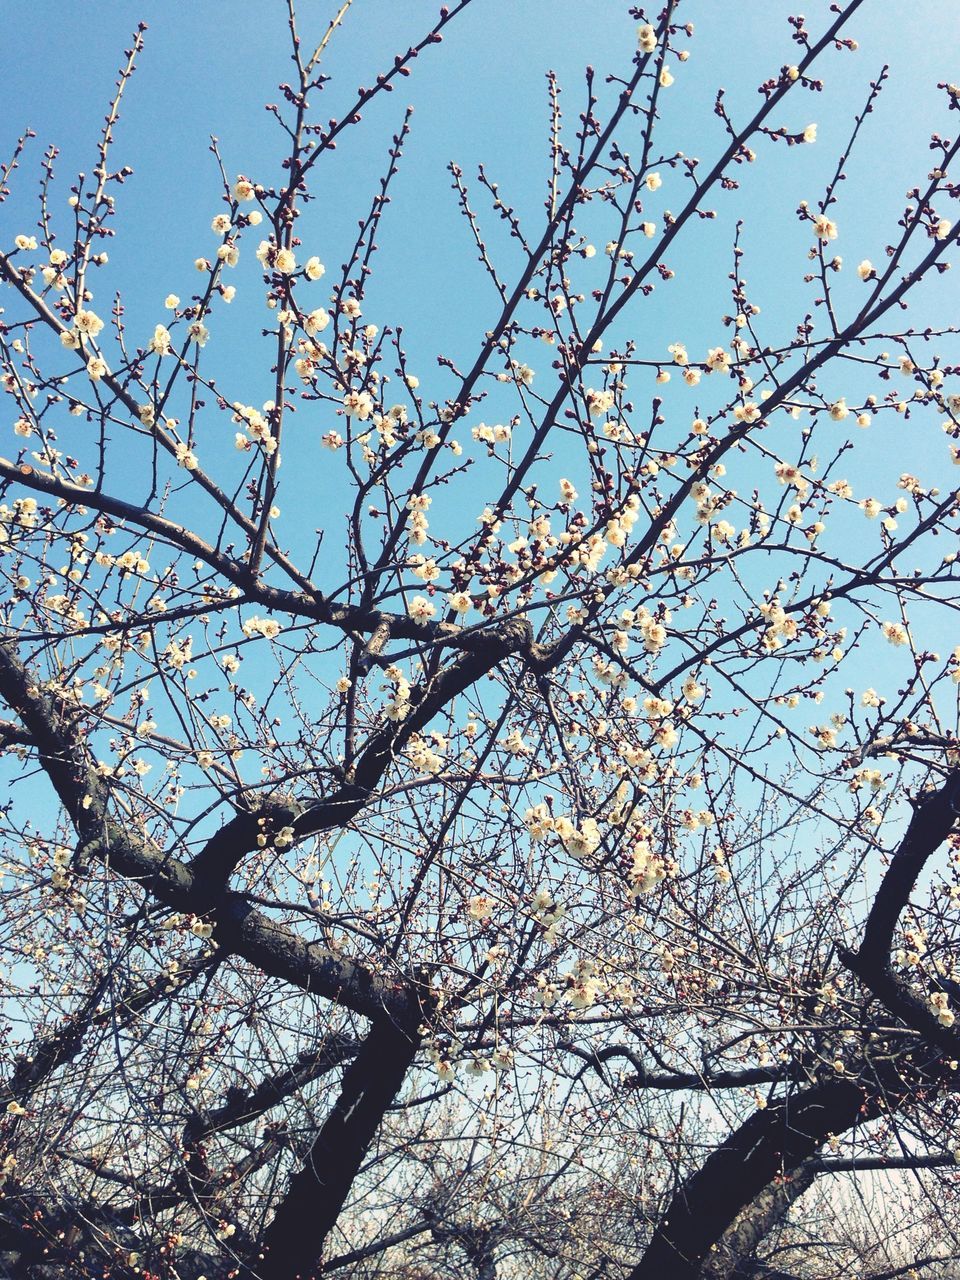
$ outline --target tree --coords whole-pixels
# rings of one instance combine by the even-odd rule
[[[54,147],[43,156],[35,227],[22,189],[26,133],[0,175],[5,210],[0,340],[9,442],[2,477],[4,851],[3,982],[7,1036],[0,1248],[11,1276],[312,1276],[763,1277],[951,1273],[957,1067],[958,650],[938,654],[956,621],[958,492],[943,480],[960,453],[952,329],[936,321],[956,240],[950,168],[960,143],[935,132],[871,261],[839,258],[874,191],[843,189],[882,107],[888,68],[869,81],[846,142],[780,236],[782,267],[762,291],[747,284],[751,220],[764,221],[753,165],[784,176],[818,137],[808,106],[854,66],[856,0],[790,21],[749,112],[719,91],[712,125],[679,108],[697,4],[629,13],[637,41],[607,78],[587,69],[585,106],[571,124],[556,76],[548,76],[546,201],[536,210],[450,164],[454,198],[479,267],[463,287],[487,289],[488,321],[468,352],[429,334],[438,366],[418,381],[401,319],[378,311],[374,270],[411,123],[389,95],[481,6],[458,0],[326,122],[328,70],[351,0],[303,40],[291,0],[287,18],[293,74],[272,112],[284,146],[277,178],[236,172],[212,143],[223,187],[191,298],[167,297],[164,321],[100,287],[131,171],[114,136],[146,38],[141,24],[127,53],[91,170],[63,189]],[[325,273],[313,227],[320,176],[377,110],[395,131],[341,270]],[[689,269],[698,235],[713,256],[719,234],[733,249]],[[930,112],[958,110],[960,89],[943,84]]]

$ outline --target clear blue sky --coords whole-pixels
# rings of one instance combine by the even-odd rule
[[[121,289],[133,337],[142,342],[165,316],[161,301],[170,290],[188,298],[198,284],[192,260],[216,248],[209,221],[219,209],[219,180],[207,140],[217,135],[228,171],[268,182],[277,178],[284,137],[264,108],[292,72],[282,0],[65,3],[35,0],[29,20],[7,22],[0,57],[5,81],[0,152],[8,155],[16,135],[28,125],[39,135],[14,178],[14,197],[0,209],[0,236],[34,230],[39,155],[50,142],[61,149],[53,208],[64,215],[68,183],[77,170],[92,168],[96,136],[130,32],[141,17],[149,24],[146,48],[126,99],[113,158],[136,169],[121,191],[110,265],[96,280],[101,307],[113,289]],[[545,190],[547,119],[544,72],[553,67],[563,83],[566,126],[572,131],[583,100],[583,67],[624,74],[635,50],[635,23],[620,0],[476,0],[395,92],[379,98],[318,169],[314,202],[298,226],[306,248],[335,269],[343,259],[383,167],[386,147],[408,101],[415,107],[413,130],[382,233],[378,269],[364,313],[380,325],[401,323],[427,398],[443,399],[451,382],[433,363],[438,348],[467,363],[496,314],[495,296],[478,266],[444,166],[453,158],[471,179],[480,160],[529,224],[536,227]],[[799,199],[817,200],[873,77],[889,62],[892,76],[843,187],[837,247],[851,267],[863,257],[880,260],[910,186],[928,172],[928,134],[956,129],[936,81],[960,79],[960,11],[955,0],[915,0],[909,8],[868,0],[846,31],[861,44],[855,55],[829,53],[822,61],[824,93],[796,93],[785,102],[781,121],[796,130],[815,120],[820,138],[810,147],[759,146],[759,162],[739,173],[744,189],[727,202],[719,196],[720,220],[691,227],[671,255],[681,288],[663,291],[638,317],[637,339],[659,354],[676,339],[698,352],[724,338],[718,318],[729,309],[730,217],[745,217],[746,275],[763,308],[766,340],[787,338],[811,299],[801,282],[810,235],[794,216]],[[720,84],[738,121],[756,109],[756,84],[798,57],[785,18],[796,6],[778,0],[685,0],[677,15],[697,25],[690,56],[667,95],[662,144],[711,161],[723,139],[711,106]],[[340,117],[356,91],[430,26],[437,9],[432,0],[356,0],[325,61],[332,81],[315,103],[319,118]],[[229,397],[256,404],[270,395],[269,354],[257,335],[265,317],[248,235],[236,304],[217,318],[208,354]],[[344,494],[329,470],[283,473],[285,511],[310,503],[343,510]],[[859,451],[857,479],[887,485],[904,466],[903,453],[882,447]],[[950,275],[922,298],[925,323],[950,323],[958,314],[957,281]],[[301,0],[300,23],[306,46],[319,36],[337,7],[331,0]],[[934,428],[910,452],[940,468],[945,454]],[[803,7],[814,35],[831,21],[827,0],[813,0]],[[485,220],[509,278],[510,246],[489,217]],[[858,287],[850,270],[838,288]],[[665,207],[680,196],[665,184]]]
[[[129,34],[138,19],[148,21],[147,46],[124,109],[115,156],[137,170],[122,192],[121,235],[110,248],[114,269],[100,286],[121,287],[131,314],[155,324],[165,293],[193,291],[192,258],[211,249],[209,220],[218,207],[218,182],[207,139],[218,136],[230,173],[242,170],[262,181],[276,175],[281,136],[263,108],[291,72],[282,0],[97,1],[94,5],[35,0],[28,20],[6,22],[0,54],[4,79],[0,154],[7,154],[17,133],[28,124],[39,134],[0,224],[4,236],[19,228],[41,148],[52,142],[62,149],[61,178],[92,165],[94,141]],[[621,0],[475,0],[394,94],[383,96],[323,168],[316,204],[301,225],[311,250],[336,266],[381,166],[386,142],[408,101],[416,107],[413,132],[385,231],[377,297],[432,356],[438,330],[455,354],[469,354],[493,312],[456,211],[444,163],[455,158],[470,176],[481,159],[521,211],[534,218],[544,190],[546,122],[544,71],[553,67],[565,86],[566,123],[571,126],[583,102],[582,68],[624,72],[635,45],[634,24]],[[819,122],[819,142],[809,149],[766,148],[736,211],[749,219],[746,244],[754,259],[750,284],[763,284],[785,266],[781,248],[796,238],[793,211],[799,198],[815,198],[871,77],[888,61],[894,73],[859,161],[852,169],[843,211],[854,209],[859,241],[851,244],[849,216],[837,251],[866,256],[922,166],[930,129],[951,130],[935,82],[960,78],[960,12],[954,0],[917,0],[907,8],[869,0],[849,28],[861,45],[858,55],[825,58],[826,92],[799,94],[783,114],[790,127]],[[778,0],[687,0],[678,11],[697,25],[690,58],[669,93],[685,105],[667,121],[666,136],[689,153],[709,159],[720,136],[711,108],[716,87],[725,85],[734,111],[754,110],[758,80],[795,58],[785,19],[797,7]],[[365,84],[430,24],[437,9],[432,0],[357,0],[329,50],[327,70],[333,79],[317,104],[321,118],[340,115],[358,84]],[[702,265],[729,261],[725,226],[683,245]],[[303,0],[299,10],[306,44],[337,8],[331,0]],[[815,33],[830,21],[827,2],[814,0],[802,7]]]

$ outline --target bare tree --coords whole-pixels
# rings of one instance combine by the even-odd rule
[[[402,111],[358,232],[327,290],[310,202],[330,155],[480,0],[454,3],[333,120],[313,111],[349,0],[303,42],[291,0],[287,16],[293,72],[279,105],[281,180],[234,174],[213,144],[222,186],[192,298],[168,297],[162,323],[97,288],[131,173],[114,134],[146,32],[134,34],[90,171],[62,189],[53,146],[43,157],[35,215],[21,186],[27,134],[0,173],[5,212],[0,353],[11,448],[0,461],[4,803],[2,975],[8,1045],[0,1158],[0,1257],[15,1276],[287,1277],[656,1278],[946,1274],[960,1252],[953,1224],[960,799],[956,723],[960,652],[936,652],[956,618],[958,492],[942,479],[960,456],[960,396],[950,331],[907,309],[919,284],[930,308],[960,233],[950,220],[957,141],[934,132],[886,243],[854,267],[856,200],[842,190],[855,148],[879,145],[871,127],[889,72],[864,80],[863,108],[784,243],[785,267],[810,293],[798,312],[766,315],[747,282],[741,178],[751,165],[816,142],[816,124],[787,128],[832,76],[854,74],[853,0],[814,23],[792,16],[748,118],[716,94],[720,142],[695,160],[699,123],[680,106],[696,3],[632,11],[637,44],[605,79],[588,69],[585,106],[569,125],[556,77],[547,77],[547,199],[534,224],[481,167],[476,182],[449,166],[468,247],[489,290],[489,320],[469,353],[438,349],[437,369],[415,377],[399,317],[376,315],[369,282],[411,119]],[[243,290],[267,302],[249,316],[249,361],[270,374],[265,404],[218,366],[217,325]],[[718,219],[734,238],[715,301],[681,269],[688,242]],[[658,306],[664,290],[687,290],[668,313],[716,335],[701,351]],[[305,505],[304,479],[322,474],[340,497],[328,511]],[[960,88],[940,85],[945,113],[960,106]]]

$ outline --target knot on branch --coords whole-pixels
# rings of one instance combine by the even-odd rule
[[[356,672],[358,676],[364,676],[368,674],[374,664],[380,656],[390,638],[391,633],[390,620],[385,617],[376,624],[371,635],[362,652],[356,659]]]

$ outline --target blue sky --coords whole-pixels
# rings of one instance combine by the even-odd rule
[[[6,24],[2,52],[5,98],[0,144],[5,155],[20,129],[30,125],[39,135],[17,178],[12,204],[22,216],[41,148],[52,141],[61,149],[60,176],[92,167],[94,141],[130,31],[139,17],[148,22],[147,47],[124,108],[115,155],[137,171],[122,191],[121,235],[110,248],[114,268],[105,284],[121,287],[132,313],[154,323],[165,293],[193,289],[192,259],[210,248],[209,220],[218,207],[218,181],[207,139],[218,136],[229,173],[242,170],[263,181],[276,174],[282,137],[263,107],[291,71],[282,0],[164,3],[101,0],[94,6],[37,0],[29,21]],[[480,159],[523,214],[534,219],[544,193],[546,122],[545,69],[554,68],[564,86],[567,125],[572,126],[583,100],[582,72],[588,62],[602,73],[625,71],[634,47],[634,24],[620,0],[475,0],[394,94],[382,96],[323,166],[315,204],[302,224],[311,251],[336,264],[382,166],[385,146],[408,100],[416,108],[412,134],[383,236],[378,295],[432,357],[438,328],[459,356],[472,350],[493,309],[456,210],[444,164],[455,158],[471,178]],[[888,61],[893,75],[845,194],[855,212],[858,247],[844,237],[843,253],[869,249],[919,172],[929,131],[950,128],[935,82],[960,76],[960,16],[951,0],[918,0],[905,18],[884,0],[868,0],[849,28],[860,44],[858,55],[825,58],[826,92],[798,94],[784,114],[790,127],[819,122],[819,142],[812,148],[766,148],[736,211],[751,219],[745,244],[755,260],[750,281],[779,284],[786,248],[798,238],[793,212],[798,198],[814,199],[872,76]],[[719,84],[740,118],[756,107],[756,83],[794,57],[785,18],[795,7],[776,0],[743,0],[733,8],[711,0],[688,0],[678,11],[697,25],[689,59],[670,92],[684,107],[668,113],[665,136],[689,153],[709,159],[721,135],[710,108]],[[432,0],[357,0],[330,48],[326,69],[333,79],[316,105],[320,119],[340,115],[358,84],[365,83],[428,26],[437,9]],[[701,268],[729,261],[727,227],[718,224],[683,248]],[[322,30],[336,5],[310,0],[300,6],[304,44]],[[804,9],[814,33],[829,21],[828,4],[815,0]]]
[[[14,179],[13,197],[0,211],[0,236],[34,230],[39,156],[50,142],[61,148],[53,207],[67,231],[66,190],[76,170],[92,168],[96,137],[131,30],[140,18],[149,23],[144,54],[125,101],[112,160],[136,170],[120,191],[110,266],[97,276],[98,300],[120,288],[134,340],[142,342],[165,316],[161,301],[170,290],[186,298],[198,286],[192,260],[216,248],[209,221],[220,208],[220,183],[208,139],[217,136],[228,172],[268,182],[278,178],[284,138],[264,107],[292,72],[282,0],[137,4],[108,0],[89,6],[37,0],[28,21],[7,24],[2,51],[5,95],[0,154],[8,154],[17,134],[29,125],[38,135]],[[545,192],[547,123],[545,71],[554,68],[564,89],[565,124],[572,131],[583,102],[583,67],[590,62],[603,75],[628,71],[635,46],[635,23],[625,4],[611,0],[475,0],[396,92],[379,97],[317,170],[312,203],[299,225],[305,253],[318,253],[332,273],[343,259],[385,164],[386,148],[408,102],[415,107],[412,132],[379,241],[381,248],[365,314],[378,323],[404,324],[408,351],[427,397],[442,400],[452,380],[434,364],[437,350],[468,363],[498,311],[451,192],[446,161],[457,160],[472,183],[479,160],[526,223],[536,229]],[[889,62],[891,78],[851,164],[836,215],[848,268],[865,256],[879,261],[910,187],[928,172],[928,134],[955,128],[935,83],[960,78],[960,16],[953,0],[917,0],[906,17],[884,0],[868,0],[846,31],[861,44],[857,54],[830,53],[820,62],[825,91],[792,93],[777,122],[796,130],[816,121],[819,141],[810,147],[758,146],[759,162],[738,172],[742,191],[716,200],[720,219],[692,226],[671,253],[678,288],[663,288],[622,331],[660,355],[677,339],[697,352],[724,339],[732,218],[744,217],[745,268],[769,341],[786,339],[811,302],[802,280],[811,233],[794,216],[799,199],[816,202],[875,74]],[[661,144],[710,161],[724,140],[711,106],[720,85],[738,122],[756,109],[758,82],[798,56],[785,19],[795,6],[775,0],[686,0],[677,15],[696,24],[690,55],[667,94]],[[430,26],[437,8],[431,0],[356,0],[325,58],[331,82],[313,104],[319,119],[339,118],[357,90]],[[208,353],[229,397],[257,404],[271,394],[261,289],[248,238],[235,306],[217,316]],[[910,431],[910,463],[930,462],[929,484],[946,455],[932,416],[921,431],[895,421],[876,428],[876,447],[859,446],[855,480],[889,487],[904,466],[903,431]],[[284,469],[284,512],[343,511],[346,493],[322,454],[323,466]],[[947,276],[919,294],[924,323],[951,323],[957,314],[957,281]],[[305,46],[319,37],[337,5],[303,0],[299,18]],[[814,36],[831,21],[826,0],[814,0],[804,8]],[[488,216],[492,244],[509,277],[513,248]],[[859,282],[849,269],[837,285],[841,302],[854,297]],[[664,207],[680,199],[672,176],[664,185]],[[319,433],[338,423],[317,410]],[[825,394],[849,389],[827,375]],[[489,496],[477,491],[471,517]],[[607,239],[598,220],[597,244]]]

